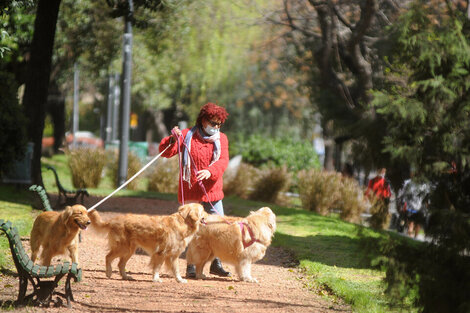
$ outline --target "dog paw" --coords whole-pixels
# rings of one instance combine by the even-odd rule
[[[135,280],[132,276],[126,275],[122,276],[122,279],[125,280],[131,280],[129,281],[134,280]]]
[[[201,275],[197,275],[196,278],[196,279],[200,279],[205,280],[208,278],[206,275],[202,274]]]
[[[246,278],[242,278],[241,280],[247,282],[254,283],[258,283],[258,280],[256,278],[250,277],[244,277]]]
[[[182,278],[176,280],[178,281],[176,282],[181,283],[187,283],[187,280]]]
[[[159,279],[153,279],[153,282],[160,283],[164,282],[161,280],[163,279],[157,278]]]

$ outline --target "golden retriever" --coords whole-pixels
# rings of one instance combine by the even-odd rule
[[[62,212],[52,211],[43,212],[38,216],[34,222],[30,237],[31,249],[32,250],[31,259],[34,262],[37,258],[40,247],[42,246],[42,251],[40,256],[42,265],[49,266],[53,257],[57,255],[64,254],[67,249],[72,261],[78,263],[78,236],[80,229],[85,230],[91,222],[87,213],[87,209],[83,206],[78,204],[71,206],[67,206]]]
[[[212,215],[207,218],[207,225],[199,230],[188,247],[186,258],[188,264],[194,264],[196,267],[196,279],[206,278],[203,273],[204,266],[216,257],[220,258],[222,261],[235,266],[236,271],[241,281],[254,282],[258,281],[251,276],[251,264],[263,258],[267,248],[271,243],[272,238],[276,229],[276,217],[270,208],[264,207],[256,211],[252,211],[246,218],[230,217],[223,217],[216,215]]]
[[[198,230],[201,223],[205,223],[204,218],[208,215],[200,204],[195,203],[180,206],[177,212],[167,216],[154,216],[134,214],[119,215],[108,221],[103,221],[96,210],[88,213],[92,220],[92,227],[97,230],[108,235],[108,243],[109,251],[106,257],[106,274],[108,278],[112,276],[112,268],[111,263],[115,258],[119,258],[118,267],[121,275],[123,279],[132,279],[125,271],[126,264],[137,248],[143,249],[150,257],[150,265],[153,270],[153,281],[160,282],[159,271],[164,263],[171,269],[177,281],[181,283],[188,282],[180,276],[178,261],[179,256],[183,253],[193,236]]]

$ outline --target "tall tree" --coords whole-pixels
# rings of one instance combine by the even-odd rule
[[[284,36],[287,44],[296,50],[296,58],[291,62],[309,76],[308,85],[311,91],[312,102],[316,104],[321,115],[321,123],[326,143],[324,168],[334,170],[334,137],[341,143],[345,140],[366,138],[370,146],[380,146],[380,132],[370,131],[380,122],[370,104],[371,98],[370,91],[380,83],[381,75],[377,70],[381,65],[377,55],[378,48],[375,44],[383,35],[383,29],[393,21],[403,2],[391,0],[353,0],[325,1],[305,0],[301,1],[283,0],[281,10],[276,14],[267,15],[269,21],[289,29]],[[381,153],[373,158],[377,163]]]
[[[31,170],[32,179],[33,183],[42,185],[41,164],[40,160],[42,151],[42,140],[49,83],[56,25],[61,0],[39,0],[37,8],[33,37],[31,45],[31,50],[26,79],[25,91],[23,99],[25,114],[28,119],[27,133],[29,141],[34,142],[34,149]]]

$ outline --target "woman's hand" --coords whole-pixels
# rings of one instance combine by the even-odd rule
[[[208,170],[201,170],[197,172],[197,177],[196,177],[198,181],[201,180],[208,179],[211,175],[210,171]]]
[[[176,137],[180,137],[182,136],[182,132],[181,131],[178,127],[179,126],[175,126],[172,130],[172,134],[175,139],[179,139]],[[176,135],[176,136],[173,134],[174,132]]]

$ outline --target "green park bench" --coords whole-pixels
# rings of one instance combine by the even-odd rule
[[[0,219],[0,229],[4,232],[8,239],[13,259],[18,272],[19,282],[19,291],[17,303],[21,305],[29,303],[46,306],[50,305],[53,295],[57,295],[66,299],[67,303],[67,307],[71,308],[71,301],[74,301],[71,286],[71,280],[74,279],[75,283],[81,281],[82,275],[82,269],[78,268],[77,263],[64,262],[53,266],[42,266],[34,264],[24,249],[17,228],[12,226],[11,222]],[[65,294],[55,290],[59,282],[66,275],[65,288]],[[33,285],[33,292],[27,295],[28,280]],[[62,304],[62,300],[58,297],[55,303],[57,305]]]
[[[68,205],[74,205],[81,202],[83,205],[84,196],[89,196],[88,191],[84,188],[73,190],[66,189],[61,183],[59,179],[58,174],[56,170],[53,166],[47,165],[47,169],[53,172],[58,190],[58,197],[54,209],[58,210],[63,208]],[[80,197],[80,202],[78,201]]]

